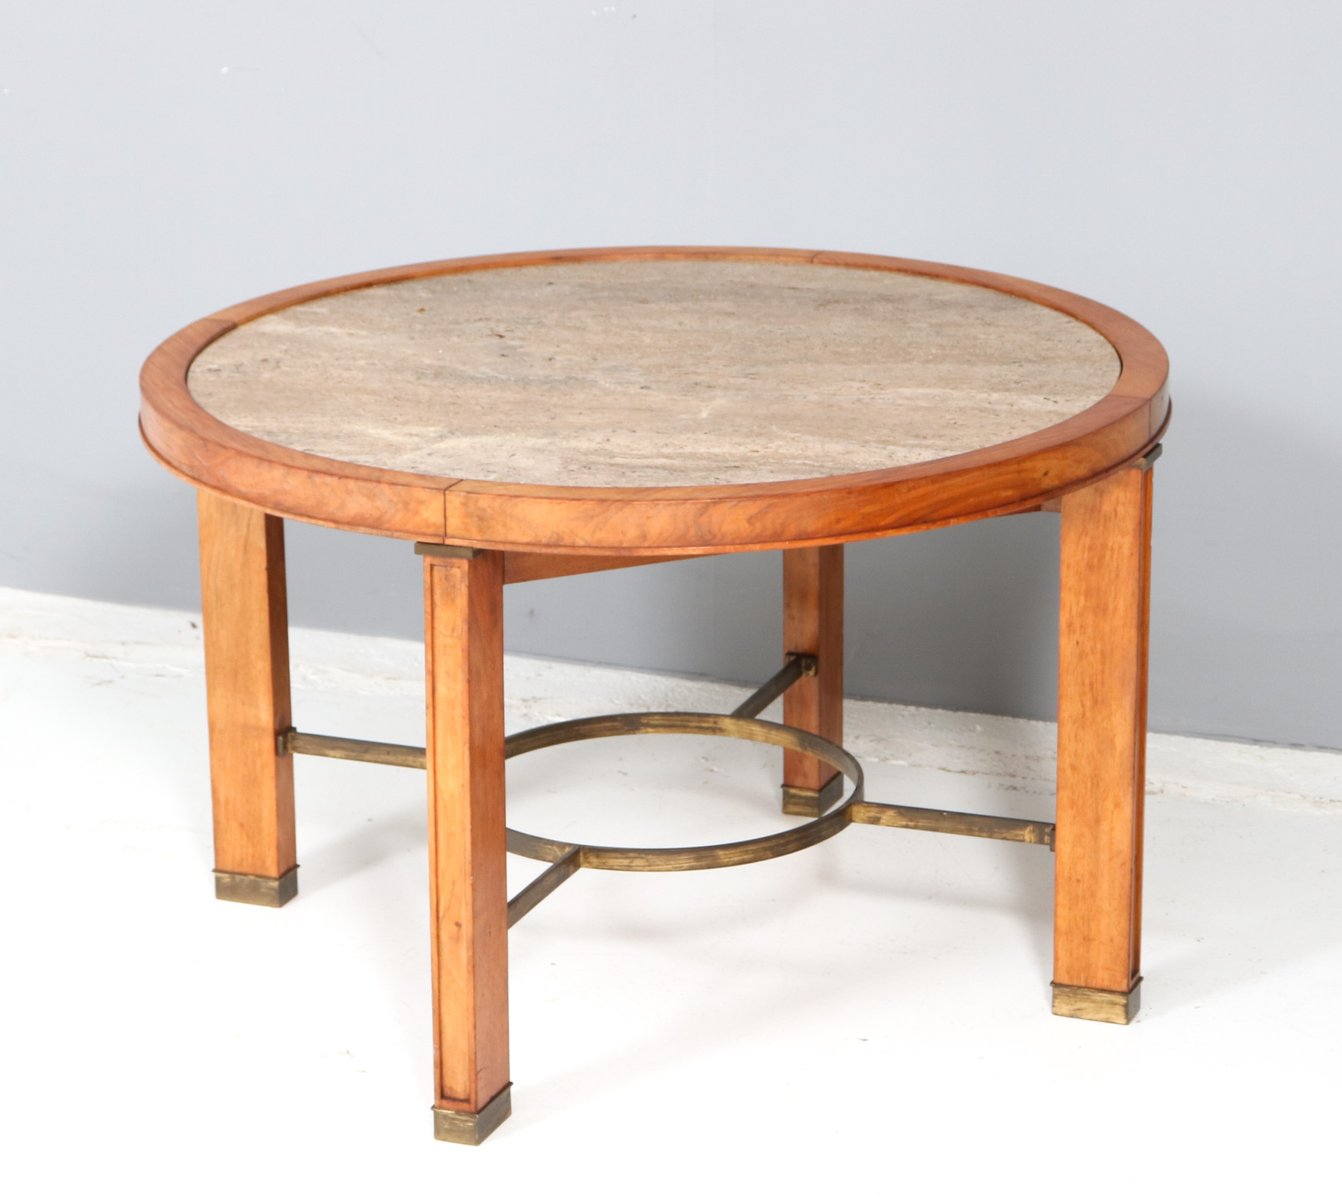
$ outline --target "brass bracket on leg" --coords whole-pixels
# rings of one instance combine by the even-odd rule
[[[820,790],[785,784],[781,785],[782,801],[782,810],[785,815],[811,817],[817,817],[841,794],[843,787],[843,777],[837,774]]]
[[[434,1106],[434,1135],[437,1140],[468,1145],[479,1145],[511,1115],[511,1083],[508,1083],[478,1113]]]
[[[786,657],[784,666],[732,711],[731,717],[754,718],[803,677],[817,675],[818,661],[812,654],[790,653]]]
[[[1054,1015],[1125,1025],[1135,1019],[1140,1007],[1141,981],[1140,977],[1127,992],[1070,985],[1053,982],[1051,986],[1053,995],[1052,1008]]]
[[[452,558],[474,558],[481,552],[477,549],[463,546],[445,545],[436,543],[416,542],[413,549],[417,555],[425,557]]]
[[[297,895],[297,864],[278,877],[262,876],[216,870],[214,874],[216,899],[275,908],[279,908]]]
[[[1143,456],[1134,461],[1133,467],[1140,471],[1148,471],[1153,467],[1156,461],[1163,453],[1163,444],[1157,443]]]

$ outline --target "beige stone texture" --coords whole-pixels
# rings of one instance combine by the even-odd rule
[[[1088,327],[1053,310],[984,288],[896,273],[807,264],[698,260],[543,265],[428,278],[356,291],[301,304],[244,325],[207,348],[190,368],[189,387],[200,405],[229,425],[280,445],[350,462],[453,478],[551,485],[617,486],[730,484],[818,477],[918,463],[1008,441],[1077,415],[1108,393],[1120,362],[1109,342]]]

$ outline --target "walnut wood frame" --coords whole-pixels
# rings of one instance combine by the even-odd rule
[[[631,248],[495,256],[407,266],[306,285],[222,310],[172,336],[151,355],[142,372],[141,433],[156,458],[199,489],[218,891],[225,898],[280,905],[296,890],[291,759],[275,748],[290,723],[281,517],[438,544],[425,558],[428,738],[437,1136],[479,1142],[509,1111],[502,761],[501,587],[509,583],[694,556],[773,548],[784,550],[784,650],[816,656],[818,672],[786,693],[786,722],[837,742],[842,730],[842,544],[1045,507],[1063,514],[1054,1012],[1103,1020],[1131,1020],[1138,993],[1151,480],[1148,457],[1169,419],[1166,355],[1154,337],[1127,317],[1092,301],[1028,281],[957,267],[864,255],[731,248]],[[280,447],[231,429],[198,407],[186,386],[191,361],[209,343],[248,320],[325,295],[430,275],[566,262],[655,258],[795,262],[917,274],[991,288],[1061,311],[1094,328],[1116,348],[1122,367],[1112,392],[1075,418],[1000,445],[908,467],[778,483],[707,487],[565,488],[441,478],[358,466]],[[802,813],[821,808],[834,779],[812,760],[788,757],[784,777],[785,808]]]
[[[821,545],[884,536],[1036,507],[1135,458],[1156,441],[1168,417],[1167,359],[1157,339],[1130,318],[1083,297],[1016,278],[954,266],[878,256],[817,251],[731,248],[629,248],[502,255],[421,264],[342,277],[284,291],[221,310],[171,336],[148,358],[142,373],[141,427],[147,445],[165,465],[194,484],[278,514],[312,522],[412,539],[510,551],[659,556]],[[1111,392],[1083,413],[1044,430],[994,446],[907,467],[776,483],[689,487],[584,488],[486,482],[376,469],[279,447],[227,426],[200,408],[186,387],[190,364],[203,348],[243,323],[322,296],[427,276],[568,262],[687,258],[805,263],[922,275],[998,290],[1060,311],[1092,327],[1114,346],[1122,365]]]

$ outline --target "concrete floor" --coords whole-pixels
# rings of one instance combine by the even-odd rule
[[[0,788],[6,817],[3,1120],[5,1193],[22,1197],[127,1192],[150,1196],[458,1194],[458,1188],[605,1196],[863,1191],[907,1196],[1336,1193],[1334,1083],[1342,1058],[1336,999],[1342,987],[1342,755],[1153,738],[1143,1015],[1127,1029],[1049,1015],[1051,859],[1045,849],[858,826],[799,856],[730,871],[638,876],[583,871],[513,930],[511,950],[514,1116],[478,1150],[432,1140],[423,777],[409,770],[305,759],[298,766],[301,896],[280,912],[213,901],[200,637],[189,616],[0,592]],[[649,844],[730,840],[778,828],[774,751],[708,739],[642,738],[552,749],[510,766],[512,824],[537,833]],[[865,759],[871,799],[1048,817],[1048,725],[863,704],[850,709],[851,747]],[[294,640],[296,723],[312,731],[420,742],[423,701],[415,646],[299,631]],[[509,663],[510,728],[587,712],[666,707],[730,708],[739,688],[518,659]],[[536,870],[519,861],[514,890]]]

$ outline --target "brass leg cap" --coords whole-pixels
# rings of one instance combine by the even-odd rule
[[[819,818],[829,806],[842,795],[844,783],[843,774],[836,774],[824,787],[818,790],[783,784],[782,789],[782,810],[785,815],[803,816],[813,818]]]
[[[1126,992],[1052,983],[1052,1010],[1055,1015],[1126,1025],[1136,1017],[1140,1007],[1141,978]]]
[[[438,1107],[433,1107],[434,1121],[434,1135],[437,1140],[460,1144],[479,1145],[511,1115],[511,1084],[509,1083],[477,1113]]]
[[[278,878],[221,871],[214,871],[216,899],[279,908],[296,896],[298,890],[297,879],[298,866],[294,866]]]

